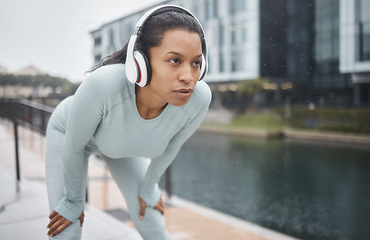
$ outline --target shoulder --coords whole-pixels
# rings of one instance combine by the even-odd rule
[[[85,85],[86,87],[99,92],[112,91],[116,91],[126,87],[130,84],[128,80],[125,73],[125,68],[123,64],[112,64],[110,65],[102,66],[89,74],[81,85]]]
[[[88,77],[89,78],[120,78],[122,77],[122,73],[125,73],[125,68],[123,64],[110,64],[108,65],[102,66],[97,69],[91,73]]]
[[[210,104],[212,96],[211,91],[207,83],[203,81],[199,81],[196,85],[195,89],[193,94],[189,101],[192,104],[196,104],[201,106],[205,106],[208,108],[209,103]]]

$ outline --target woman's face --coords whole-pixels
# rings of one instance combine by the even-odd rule
[[[202,58],[202,50],[201,41],[198,33],[192,32],[185,30],[171,30],[164,33],[161,45],[150,49],[150,60],[152,71],[151,83],[148,86],[152,91],[158,100],[176,106],[181,106],[186,104],[193,92],[195,86],[200,76],[200,66]]]

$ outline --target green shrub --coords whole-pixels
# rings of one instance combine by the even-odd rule
[[[370,133],[370,109],[341,108],[322,107],[311,110],[306,107],[292,107],[291,110],[290,127],[296,128],[311,129],[324,130],[331,131],[348,132],[368,134]],[[273,111],[277,113],[282,117],[284,116],[284,108],[274,108]]]
[[[272,112],[266,112],[262,113],[246,113],[237,117],[230,125],[234,127],[253,128],[257,129],[261,129],[274,130],[283,128],[284,126],[282,118],[277,114]]]

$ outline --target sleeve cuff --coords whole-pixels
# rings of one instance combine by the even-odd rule
[[[79,203],[72,202],[65,198],[61,199],[57,205],[54,210],[69,221],[74,222],[80,217],[84,207],[84,203],[78,202]]]
[[[146,189],[144,190],[142,189],[139,195],[149,207],[154,208],[159,201],[161,194],[161,192],[158,186],[158,184],[157,184],[151,189]]]

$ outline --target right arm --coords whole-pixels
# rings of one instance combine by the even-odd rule
[[[93,73],[83,82],[76,92],[73,98],[68,115],[65,137],[63,145],[63,157],[65,193],[63,198],[59,202],[50,216],[49,235],[56,235],[73,222],[80,218],[84,205],[84,195],[86,184],[86,177],[81,177],[88,174],[81,174],[87,170],[87,162],[85,159],[85,147],[95,133],[96,129],[104,115],[104,96],[106,96],[102,87],[104,81],[101,74],[97,74]],[[58,226],[63,226],[62,229]]]

